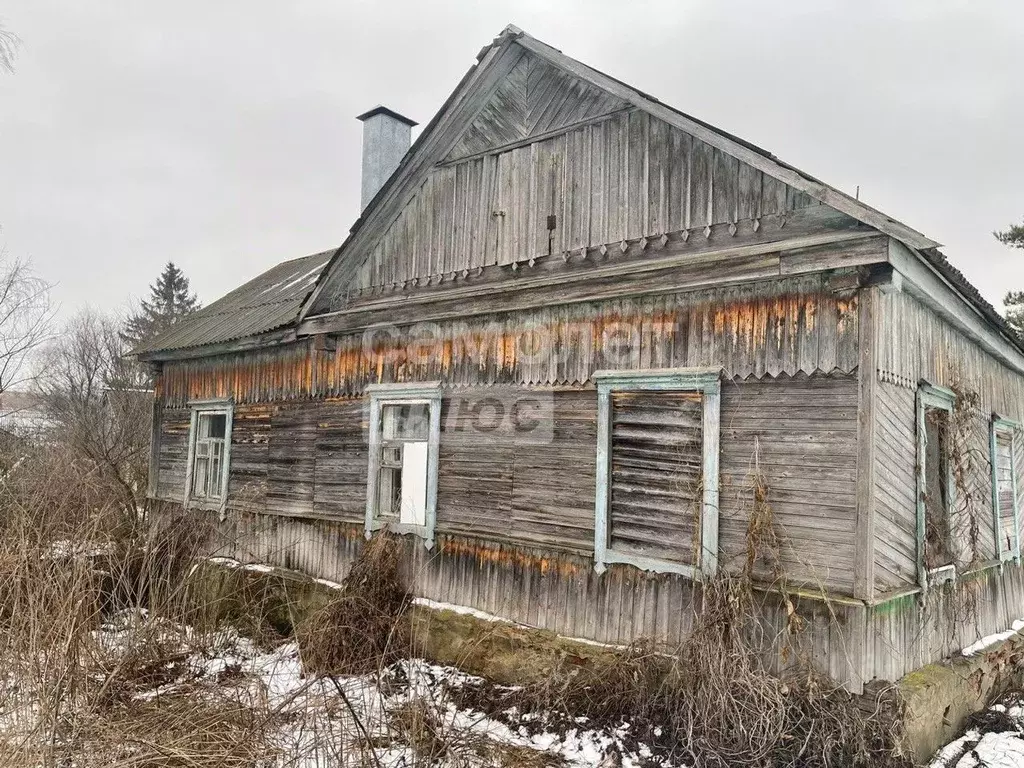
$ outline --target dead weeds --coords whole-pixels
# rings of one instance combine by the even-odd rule
[[[400,541],[390,534],[382,533],[370,540],[352,566],[337,597],[298,628],[297,636],[304,667],[312,673],[324,675],[357,675],[373,673],[409,654],[409,628],[407,614],[410,598],[399,569],[402,550]]]

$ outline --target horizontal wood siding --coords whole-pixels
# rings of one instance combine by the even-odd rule
[[[440,445],[437,530],[509,542],[586,552],[593,550],[596,437],[596,391],[592,390],[518,391],[524,396],[541,397],[546,408],[550,407],[550,423],[542,425],[544,440],[537,440],[531,433],[517,434],[507,419],[496,430],[482,429],[471,408],[459,408],[461,399],[457,392],[443,401],[442,428]],[[515,389],[504,394],[506,403],[515,396]]]
[[[1024,413],[1024,378],[992,357],[935,312],[906,292],[879,292],[880,333],[877,348],[878,398],[876,408],[877,440],[876,487],[877,512],[875,545],[876,587],[881,594],[916,584],[916,482],[917,450],[915,398],[920,381],[979,396],[971,418],[958,417],[962,444],[958,450],[964,470],[957,473],[958,518],[954,513],[954,533],[962,562],[975,557],[984,564],[997,557],[997,537],[992,509],[991,466],[989,428],[992,413],[1019,420]],[[1024,480],[1018,467],[1018,483]]]
[[[317,422],[315,437],[313,513],[319,516],[329,517],[349,522],[362,523],[365,516],[368,462],[368,409],[363,399],[332,399],[316,404]]]
[[[229,499],[234,503],[260,511],[265,509],[268,485],[269,459],[269,449],[271,438],[271,417],[274,407],[269,405],[240,405],[234,409],[229,458]]]
[[[596,369],[723,366],[727,378],[740,378],[854,371],[858,363],[858,317],[856,297],[831,292],[825,277],[813,275],[750,285],[636,299],[621,299],[488,315],[467,320],[430,323],[338,336],[333,352],[317,351],[311,342],[165,364],[158,395],[166,405],[179,406],[194,398],[231,397],[238,403],[358,395],[372,382],[441,380],[453,386],[485,384],[557,385],[586,383]]]
[[[756,482],[764,487],[781,545],[779,564],[791,584],[826,587],[847,595],[852,587],[856,434],[856,378],[851,374],[726,382],[722,388],[720,560],[727,569],[740,570],[747,555],[747,533]],[[517,387],[447,391],[443,400],[439,463],[437,531],[504,543],[573,552],[589,558],[593,554],[597,439],[597,395],[592,386],[550,389]],[[365,400],[352,399],[237,406],[231,453],[229,506],[243,510],[312,518],[330,518],[361,524],[364,515],[368,456]],[[648,491],[661,487],[649,478],[625,489],[626,478],[663,462],[659,445],[644,443],[643,452],[619,453],[620,501],[633,511],[612,534],[635,546],[662,547],[659,557],[684,561],[691,556],[695,530],[682,510],[685,500],[648,505]],[[541,405],[536,430],[519,432],[508,417],[495,423],[479,414],[480,398],[496,399],[498,391],[504,405],[535,400]],[[185,471],[169,459],[160,469],[161,497],[179,501]],[[179,453],[187,444],[187,411],[177,411],[181,424]],[[650,412],[641,408],[639,428],[648,426]]]
[[[571,117],[590,119],[605,114],[605,119],[493,153],[435,168],[366,258],[350,291],[396,285],[554,254],[691,230],[698,236],[709,225],[747,223],[816,205],[817,201],[642,111],[622,111],[623,104],[607,99],[580,109],[569,108],[557,121]],[[528,96],[514,88],[514,96],[495,102],[469,130],[459,151],[478,152],[520,139],[533,129],[521,103]],[[569,88],[555,98],[579,104],[578,93]],[[593,107],[608,108],[608,113],[593,114]]]
[[[916,512],[917,479],[916,396],[914,390],[879,381],[876,388],[875,417],[875,478],[876,512],[874,546],[875,590],[882,593],[917,583]]]
[[[313,511],[317,417],[319,408],[317,403],[294,403],[275,406],[271,415],[270,438],[268,451],[266,507],[268,512],[283,515],[310,515]]]
[[[856,520],[857,420],[858,385],[854,375],[835,375],[723,383],[721,425],[720,561],[728,568],[739,571],[746,563],[750,514],[754,506],[755,486],[764,489],[780,545],[781,567],[789,583],[829,589],[842,594],[852,594]],[[772,553],[759,548],[758,572],[771,579]]]
[[[667,650],[675,649],[691,630],[700,604],[700,593],[689,579],[675,574],[649,574],[629,566],[613,565],[601,575],[594,572],[590,558],[543,548],[500,543],[450,534],[439,536],[435,548],[429,551],[413,538],[407,537],[403,569],[413,594],[430,600],[469,607],[568,637],[624,645],[645,637]],[[792,595],[792,606],[807,623],[804,632],[791,634],[789,609],[775,594],[757,593],[758,615],[750,630],[752,640],[761,643],[769,667],[779,672],[792,666],[795,658],[807,659],[858,693],[861,689],[860,663],[863,658],[864,608]],[[219,527],[214,553],[249,561],[299,569],[313,576],[340,583],[363,545],[362,527],[330,521],[231,514]]]
[[[1024,376],[1002,364],[936,313],[905,292],[880,293],[881,333],[878,348],[878,368],[881,379],[913,388],[922,379],[937,385],[954,388],[966,388],[980,394],[982,410],[1018,421],[1024,420]]]
[[[697,566],[700,554],[700,518],[702,513],[703,431],[703,398],[699,392],[616,392],[611,395],[609,522],[609,546],[618,553]]]
[[[160,417],[160,434],[158,444],[158,476],[156,486],[157,496],[162,499],[180,502],[184,500],[188,453],[188,445],[191,417],[190,410],[181,408],[163,408]]]

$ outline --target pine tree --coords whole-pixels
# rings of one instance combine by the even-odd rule
[[[1003,302],[1006,310],[1005,314],[1007,323],[1018,335],[1024,338],[1024,291],[1010,291],[1004,297]],[[1012,225],[1005,231],[992,233],[1000,242],[1014,248],[1024,249],[1024,224]]]
[[[139,310],[127,319],[121,337],[133,348],[149,341],[170,327],[181,318],[200,308],[196,295],[191,292],[188,278],[172,262],[168,262],[155,284],[150,286],[150,298],[141,302]]]

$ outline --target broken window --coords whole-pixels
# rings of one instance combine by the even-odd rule
[[[930,570],[953,564],[955,559],[950,517],[949,456],[948,448],[949,412],[940,408],[927,408],[925,412],[925,442],[926,446],[925,465],[925,566]]]
[[[596,376],[599,400],[599,436],[595,551],[598,570],[611,562],[628,563],[648,570],[677,572],[689,575],[713,571],[717,560],[719,412],[720,393],[717,369],[682,369],[670,371],[626,372],[599,372]]]
[[[221,503],[226,499],[229,465],[231,409],[222,402],[213,405],[205,404],[193,407],[187,497],[189,501]]]
[[[384,404],[381,409],[381,452],[377,506],[377,518],[412,525],[425,526],[426,490],[428,460],[429,406],[422,403],[408,404]]]
[[[366,522],[367,534],[384,527],[402,533],[414,533],[426,539],[429,547],[433,541],[437,477],[437,448],[440,414],[440,391],[436,385],[378,385],[370,388],[370,458]]]
[[[929,582],[955,577],[957,542],[953,523],[954,505],[954,486],[951,468],[951,425],[955,395],[951,390],[924,384],[918,392],[918,551],[920,573],[919,582],[926,587]]]
[[[1018,458],[1016,440],[1017,425],[1004,419],[994,418],[992,422],[991,451],[994,514],[996,537],[996,556],[1001,560],[1010,560],[1020,556],[1016,466]]]

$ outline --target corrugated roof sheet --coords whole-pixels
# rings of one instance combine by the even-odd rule
[[[198,347],[230,341],[263,333],[285,326],[295,321],[302,305],[334,251],[331,250],[281,263],[218,300],[180,321],[148,343],[133,350],[133,354],[148,354],[185,348]]]

